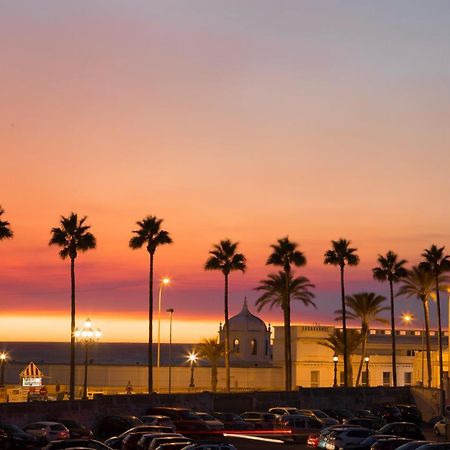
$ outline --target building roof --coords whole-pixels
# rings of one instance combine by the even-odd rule
[[[228,322],[230,331],[267,331],[267,328],[263,320],[256,316],[251,313],[248,308],[248,303],[245,297],[242,309],[238,314],[230,318]]]

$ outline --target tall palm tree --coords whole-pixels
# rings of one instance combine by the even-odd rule
[[[432,272],[421,269],[420,267],[414,266],[407,274],[407,275],[402,281],[402,285],[397,294],[398,296],[415,297],[421,300],[423,306],[426,344],[427,362],[428,387],[431,387],[432,379],[431,354],[430,335],[429,310],[429,300],[434,292],[435,288],[435,278]],[[450,280],[448,276],[441,274],[438,278],[439,285],[442,286],[449,283]]]
[[[237,253],[238,242],[232,242],[229,238],[221,241],[218,245],[214,245],[212,250],[209,251],[210,256],[207,260],[204,266],[204,270],[218,270],[223,273],[225,282],[224,295],[224,315],[225,337],[225,360],[226,382],[226,390],[230,392],[230,355],[229,336],[228,317],[229,313],[228,300],[228,292],[229,276],[232,271],[238,271],[245,272],[246,268],[246,259],[244,255],[240,253]]]
[[[379,254],[377,260],[380,265],[372,269],[374,279],[382,282],[386,281],[389,283],[390,293],[390,313],[392,348],[392,366],[393,386],[397,387],[396,357],[396,337],[395,322],[394,299],[394,290],[393,285],[398,282],[407,275],[407,271],[404,266],[407,261],[403,259],[399,260],[397,254],[390,250],[384,256]]]
[[[154,263],[154,256],[157,248],[163,245],[170,244],[173,242],[168,232],[160,228],[163,220],[153,216],[148,216],[140,221],[135,222],[139,228],[131,232],[135,234],[129,241],[129,246],[132,250],[141,248],[145,245],[149,255],[149,295],[148,318],[149,325],[148,342],[148,392],[153,393],[153,309],[153,285]]]
[[[359,262],[359,257],[356,253],[357,249],[349,247],[351,242],[342,238],[336,241],[332,240],[332,248],[327,251],[324,255],[324,264],[328,264],[340,267],[341,298],[342,319],[343,331],[343,336],[344,350],[343,354],[344,358],[344,384],[347,388],[349,380],[349,354],[347,350],[347,332],[346,321],[345,294],[344,271],[345,266],[356,266]]]
[[[210,363],[211,367],[211,388],[213,392],[217,392],[218,376],[218,365],[220,360],[224,355],[225,347],[223,342],[218,342],[217,338],[205,338],[196,346],[199,356],[206,359]]]
[[[440,290],[439,277],[442,273],[450,271],[450,255],[444,255],[445,246],[438,248],[434,243],[429,249],[425,249],[421,256],[426,260],[422,262],[418,265],[422,270],[429,271],[434,275],[438,318],[438,341],[439,363],[439,374],[441,397],[440,407],[441,409],[441,414],[444,415],[444,410],[445,404],[443,396],[444,391],[443,368],[443,359],[442,340],[441,335],[442,331],[441,318],[440,295]]]
[[[11,229],[10,224],[8,221],[4,221],[0,219],[0,236],[0,240],[13,238],[13,232]],[[0,218],[4,214],[5,210],[0,206]]]
[[[70,400],[74,400],[75,388],[75,342],[76,298],[75,279],[75,260],[80,252],[85,252],[96,247],[96,239],[94,235],[88,231],[91,227],[85,224],[86,216],[79,219],[77,214],[73,212],[67,217],[61,216],[60,221],[60,226],[51,229],[52,236],[48,245],[55,245],[61,247],[59,255],[63,260],[69,257],[71,265],[71,333],[70,356],[70,381],[69,396]]]
[[[373,292],[361,292],[346,297],[345,301],[347,309],[347,318],[357,320],[361,320],[361,357],[355,385],[358,387],[361,375],[364,359],[366,355],[367,343],[370,330],[370,326],[372,322],[377,322],[386,324],[388,321],[379,315],[390,308],[382,306],[386,299],[386,298]],[[342,320],[342,310],[335,311],[338,315],[337,320]]]
[[[310,291],[315,287],[307,277],[301,276],[294,277],[290,271],[288,274],[288,283],[286,283],[286,272],[280,271],[276,273],[269,274],[265,280],[261,280],[259,285],[255,289],[262,292],[262,295],[256,300],[255,304],[259,312],[264,307],[268,305],[271,310],[275,306],[282,308],[284,319],[284,330],[285,336],[289,335],[291,319],[291,313],[290,302],[293,300],[301,301],[304,305],[316,307],[313,301],[314,293]],[[286,354],[287,346],[285,346],[285,368],[289,367],[289,363],[288,359],[290,355]]]
[[[345,352],[347,352],[347,357],[350,362],[351,356],[356,353],[357,349],[361,345],[363,338],[359,330],[355,329],[347,329],[346,337],[344,337],[343,331],[335,329],[333,333],[328,336],[324,341],[319,341],[318,344],[324,346],[332,350],[335,355],[340,355],[344,356],[344,362],[345,360]],[[351,387],[352,373],[352,368],[351,364],[348,364],[348,371],[349,375],[348,378],[349,384]],[[345,385],[345,370],[344,372],[344,387]]]
[[[266,265],[273,265],[282,267],[285,274],[284,280],[286,285],[285,290],[286,299],[285,304],[285,320],[289,319],[287,324],[285,321],[285,334],[284,338],[285,352],[285,389],[288,391],[292,389],[292,368],[290,314],[290,284],[289,284],[291,269],[291,265],[298,267],[306,265],[306,259],[304,255],[301,251],[297,250],[298,244],[289,240],[287,236],[277,240],[277,244],[271,244],[272,252],[266,261]]]

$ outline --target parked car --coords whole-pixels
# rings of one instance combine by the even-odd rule
[[[355,410],[353,412],[353,417],[368,418],[376,419],[378,418],[371,410],[365,409]]]
[[[400,410],[396,407],[389,404],[377,404],[372,407],[372,412],[376,415],[381,418],[381,420],[385,423],[399,422],[402,421],[402,416]]]
[[[70,438],[70,432],[62,423],[50,421],[41,421],[29,424],[24,427],[24,431],[28,432],[34,435],[45,444],[50,442],[54,440],[64,440]]]
[[[398,447],[398,450],[415,450],[419,447],[426,444],[431,443],[432,443],[432,441],[412,440]]]
[[[164,426],[172,428],[174,432],[176,431],[176,427],[170,417],[162,415],[143,415],[145,416],[140,416],[139,418],[144,424],[151,425],[157,425]]]
[[[159,406],[155,407],[150,407],[146,413],[151,414],[164,415],[169,417],[175,425],[178,432],[184,434],[188,434],[192,435],[196,433],[204,433],[210,430],[207,425],[196,413],[194,413],[191,409],[178,407],[168,407]]]
[[[20,428],[16,425],[5,423],[0,423],[0,427],[7,436],[9,448],[21,449],[34,448],[38,443],[38,438],[32,434],[26,432]],[[39,438],[43,441],[44,437],[44,433],[42,432]]]
[[[402,417],[402,421],[414,423],[418,425],[420,425],[423,421],[421,413],[419,409],[415,405],[403,404],[395,404],[394,406],[399,409],[400,412]]]
[[[439,443],[433,443],[425,444],[417,448],[419,450],[450,450],[450,442],[441,442]]]
[[[174,433],[171,428],[167,427],[156,426],[150,425],[139,425],[141,426],[134,427],[127,430],[118,436],[114,436],[107,439],[104,443],[114,449],[121,449],[123,440],[129,435],[132,434],[140,433],[140,436],[151,433],[160,435],[165,434],[172,434]]]
[[[314,409],[299,409],[297,413],[298,414],[308,415],[314,417],[322,423],[324,427],[339,424],[339,421],[336,419],[331,417],[323,411],[322,410]]]
[[[147,450],[149,445],[154,439],[159,438],[164,436],[167,437],[180,437],[186,439],[184,440],[188,440],[186,437],[180,434],[174,433],[150,433],[142,435],[136,446],[136,449],[141,450]]]
[[[391,439],[395,436],[389,435],[374,434],[374,435],[369,436],[358,444],[351,444],[345,447],[345,450],[370,450],[371,448],[376,442],[387,439]]]
[[[411,441],[411,440],[407,438],[399,437],[392,436],[391,438],[381,439],[376,442],[371,446],[371,450],[395,450],[399,447]]]
[[[297,415],[286,415],[282,416],[279,422],[280,428],[285,431],[289,433],[288,437],[294,441],[303,443],[307,442],[308,437],[313,431],[317,431],[323,428],[323,424],[313,416]]]
[[[353,414],[348,410],[346,409],[338,409],[332,408],[334,409],[323,409],[321,410],[329,416],[337,420],[341,423],[342,423],[344,419],[352,417]]]
[[[158,446],[156,450],[183,450],[187,447],[186,442],[171,442],[169,443],[163,443]],[[191,441],[187,441],[189,446],[190,444],[191,446]]]
[[[272,429],[275,427],[278,416],[276,414],[263,412],[246,412],[240,415],[244,421],[254,424],[255,429]]]
[[[381,425],[380,421],[377,417],[376,419],[360,417],[351,417],[353,418],[344,419],[343,424],[346,425],[356,425],[360,426],[364,428],[367,428],[375,430],[379,429]]]
[[[253,429],[254,425],[250,423],[245,421],[242,417],[237,414],[233,413],[221,412],[212,412],[211,415],[221,421],[224,425],[225,430],[229,431],[233,431]]]
[[[141,420],[137,417],[133,416],[126,416],[115,415],[111,416],[104,416],[99,420],[94,428],[94,435],[99,439],[103,441],[113,436],[117,436],[126,431],[130,429],[143,424]]]
[[[193,442],[189,440],[184,436],[165,436],[163,437],[157,437],[153,439],[152,440],[147,446],[147,450],[154,450],[162,444],[177,443],[183,443],[186,445],[185,446],[190,444]]]
[[[426,440],[420,428],[416,424],[407,422],[392,422],[394,423],[389,423],[379,429],[379,434],[388,434],[411,439],[416,440]]]
[[[71,439],[83,438],[90,439],[93,435],[92,431],[86,427],[80,424],[76,421],[71,419],[58,419],[54,418],[53,421],[56,422],[61,423],[69,430]]]
[[[446,436],[446,430],[447,426],[450,430],[450,419],[448,418],[442,418],[442,419],[436,422],[433,428],[433,431],[434,435],[439,436]]]
[[[80,447],[92,449],[97,450],[113,450],[109,446],[96,440],[90,439],[68,439],[66,440],[57,440],[53,441],[43,448],[42,450],[58,450],[69,449],[75,447]]]
[[[210,414],[203,412],[196,412],[196,413],[207,425],[210,431],[223,431],[224,429],[224,424],[219,420]]]
[[[326,448],[326,444],[329,436],[335,431],[347,430],[353,428],[361,428],[361,427],[354,425],[350,425],[346,426],[341,424],[337,425],[335,425],[325,428],[321,430],[319,435],[317,444],[317,448],[323,449]]]
[[[299,408],[286,406],[287,407],[273,407],[268,410],[271,413],[279,415],[298,414],[298,409]]]
[[[350,444],[357,444],[361,443],[364,439],[371,435],[375,434],[374,430],[362,428],[356,427],[358,428],[352,428],[334,431],[328,436],[326,444],[326,450],[334,450],[345,447]]]

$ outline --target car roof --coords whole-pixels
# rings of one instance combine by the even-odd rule
[[[36,421],[38,422],[33,422],[27,425],[37,424],[48,425],[53,425],[57,424],[60,425],[64,425],[60,422],[48,421]]]

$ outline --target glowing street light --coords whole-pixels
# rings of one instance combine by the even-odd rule
[[[364,359],[365,364],[366,368],[366,387],[369,387],[370,385],[369,367],[369,363],[370,359],[369,356],[366,356]]]
[[[75,331],[75,336],[77,340],[85,345],[85,356],[84,379],[84,385],[82,399],[88,399],[87,392],[87,383],[88,361],[88,346],[95,342],[98,342],[101,336],[101,330],[99,329],[94,330],[92,327],[92,321],[88,318],[84,323],[83,329],[79,330],[78,327]]]
[[[194,366],[198,359],[198,355],[193,351],[192,352],[188,354],[187,358],[191,368],[190,374],[191,374],[190,378],[190,382],[189,386],[190,388],[194,388],[195,387],[194,376]]]
[[[0,387],[4,387],[5,385],[5,365],[8,357],[6,353],[5,352],[1,352],[3,353],[0,353],[0,363],[1,367],[0,372]]]
[[[424,323],[422,323],[421,338],[421,350],[422,358],[421,365],[421,379],[422,387],[424,384],[424,365],[425,359],[424,340],[425,330]],[[406,312],[401,315],[401,319],[404,324],[409,326],[415,319],[415,318],[414,314],[407,312]]]
[[[161,344],[161,313],[162,297],[163,287],[170,285],[170,280],[168,277],[165,277],[161,280],[160,284],[158,300],[158,319],[157,342],[157,367],[156,378],[157,392],[159,392],[160,386],[160,362],[161,350],[160,352]]]
[[[334,376],[333,387],[338,387],[337,378],[337,367],[339,359],[337,355],[336,354],[333,356],[334,370]]]
[[[404,324],[409,325],[413,322],[415,318],[413,314],[408,312],[406,312],[402,314],[401,319]]]

